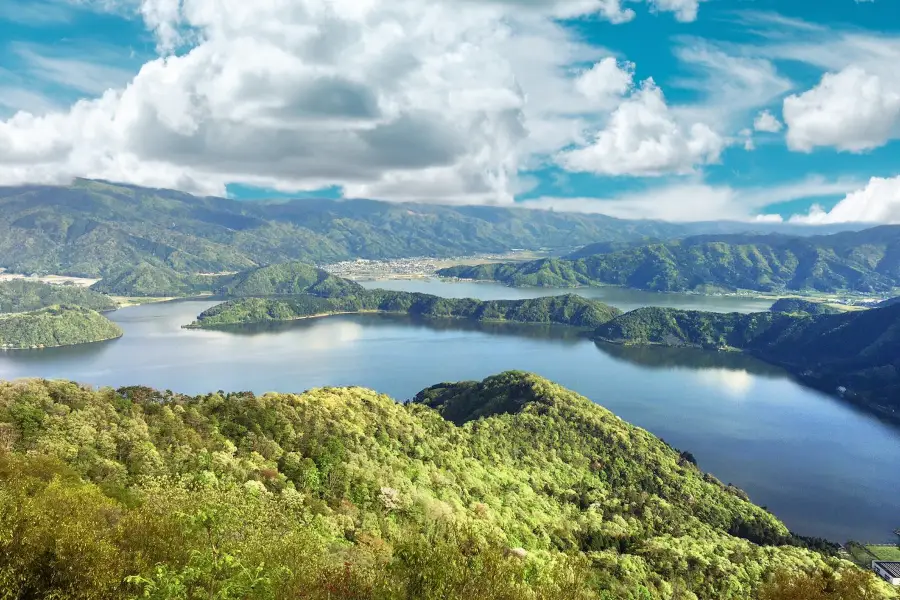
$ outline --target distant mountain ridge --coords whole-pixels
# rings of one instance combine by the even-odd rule
[[[651,291],[690,291],[710,289],[735,290],[743,289],[767,292],[808,290],[823,292],[847,291],[868,293],[889,292],[900,286],[900,226],[882,226],[859,231],[804,237],[775,234],[761,235],[739,234],[701,235],[668,242],[612,244],[606,243],[590,245],[562,259],[551,258],[523,263],[508,263],[453,267],[439,271],[440,276],[479,280],[491,280],[514,286],[566,287],[601,285],[619,285]]]
[[[630,242],[648,239],[669,239],[704,232],[771,231],[770,224],[726,223],[675,224],[658,221],[629,221],[596,214],[565,213],[512,207],[406,204],[361,200],[238,201],[229,199],[192,196],[186,193],[79,179],[69,186],[25,186],[0,188],[0,265],[16,272],[54,273],[98,277],[145,263],[187,274],[236,271],[294,259],[318,264],[356,258],[378,259],[417,256],[445,256],[505,252],[515,248],[543,248],[565,249],[596,242]],[[815,231],[794,227],[794,232]]]

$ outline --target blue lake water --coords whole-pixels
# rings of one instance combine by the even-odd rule
[[[146,385],[191,394],[217,390],[300,391],[323,385],[362,385],[404,400],[435,382],[482,378],[509,369],[532,371],[563,384],[694,455],[703,469],[746,490],[754,501],[769,508],[797,532],[836,540],[893,541],[891,531],[900,525],[900,431],[862,413],[841,401],[800,386],[780,370],[743,355],[660,348],[625,348],[594,343],[568,328],[506,325],[481,325],[460,321],[426,322],[387,316],[343,316],[273,325],[244,327],[232,332],[179,329],[214,302],[192,301],[139,306],[120,310],[109,316],[126,330],[120,340],[74,347],[0,354],[0,380],[27,377],[64,378],[97,385]],[[742,312],[766,309],[769,303],[750,299],[646,294],[607,288],[578,293],[606,293],[605,300],[628,310],[641,303]],[[396,281],[365,284],[454,296],[509,298],[548,294],[551,290],[516,290],[497,285],[418,281]]]

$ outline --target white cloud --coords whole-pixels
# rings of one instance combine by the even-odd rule
[[[19,43],[13,43],[9,48],[24,61],[29,76],[66,87],[88,95],[99,95],[109,89],[118,88],[130,81],[135,74],[126,69],[72,58],[68,56],[55,56],[47,52],[47,48]]]
[[[775,186],[737,189],[726,185],[710,185],[699,181],[660,186],[643,191],[624,194],[606,198],[576,198],[544,197],[522,203],[525,207],[588,213],[599,213],[626,219],[649,218],[682,222],[702,220],[734,220],[749,221],[758,219],[760,211],[771,205],[795,200],[845,194],[860,187],[860,181],[851,179],[828,180],[820,177],[811,177]],[[775,217],[764,214],[763,219],[772,221]]]
[[[783,113],[787,129],[787,143],[791,149],[806,152],[820,146],[832,146],[838,149],[858,152],[882,146],[891,138],[895,127],[900,121],[900,95],[894,83],[889,84],[877,75],[868,73],[860,67],[850,66],[837,73],[826,73],[818,85],[805,93],[787,97],[784,101]]]
[[[697,19],[700,1],[701,2],[706,0],[651,0],[651,4],[656,10],[663,11],[669,11],[675,13],[676,19],[682,22],[691,22]]]
[[[781,131],[784,125],[768,110],[764,110],[758,114],[754,122],[754,130],[760,132],[777,133]]]
[[[872,178],[864,188],[856,190],[849,194],[829,211],[825,211],[820,205],[813,206],[809,213],[792,217],[790,221],[820,224],[856,222],[900,224],[900,176],[892,178]]]
[[[684,174],[692,172],[695,166],[717,161],[726,142],[706,124],[698,122],[680,123],[666,105],[662,92],[652,80],[646,80],[639,89],[613,112],[606,127],[597,133],[589,145],[560,153],[558,163],[568,170],[610,175],[657,176],[672,173]]]
[[[221,195],[230,181],[290,191],[342,185],[347,195],[443,201],[508,202],[519,188],[518,171],[565,147],[586,142],[582,134],[604,122],[630,84],[630,67],[616,62],[605,49],[586,44],[557,18],[596,15],[619,23],[635,15],[618,0],[256,0],[67,0],[69,4],[96,10],[139,13],[156,36],[162,56],[147,63],[124,87],[102,92],[119,73],[92,70],[70,59],[35,53],[27,58],[48,78],[102,97],[77,103],[65,111],[36,115],[23,113],[0,123],[0,185],[27,182],[64,182],[77,175]],[[717,136],[706,127],[691,123],[671,152],[714,153]],[[649,5],[685,21],[695,17],[696,1],[648,0]],[[572,65],[594,64],[577,78]],[[186,43],[193,46],[169,55]]]
[[[631,87],[633,83],[633,71],[634,65],[630,63],[620,67],[615,58],[608,57],[596,63],[589,69],[583,72],[576,78],[575,86],[578,91],[591,101],[605,103],[611,98],[616,98],[625,94]]]

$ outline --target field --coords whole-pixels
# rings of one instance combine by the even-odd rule
[[[849,554],[852,561],[861,566],[870,566],[873,560],[890,561],[900,561],[900,546],[896,545],[864,545],[853,542],[848,544],[845,548]]]

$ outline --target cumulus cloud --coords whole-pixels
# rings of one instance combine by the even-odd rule
[[[596,134],[591,144],[561,153],[558,158],[559,164],[568,170],[610,175],[657,176],[672,173],[684,174],[692,172],[695,166],[716,161],[725,145],[723,138],[706,124],[698,122],[680,123],[666,105],[661,89],[650,78],[612,113],[608,125]]]
[[[764,110],[758,114],[754,122],[754,129],[759,132],[776,133],[780,132],[784,125],[768,110]]]
[[[576,79],[575,86],[580,93],[590,100],[597,102],[603,102],[610,98],[623,95],[631,88],[633,80],[633,64],[626,64],[622,69],[614,57],[608,57],[596,63],[589,69],[581,73]]]
[[[841,150],[857,152],[871,149],[884,145],[892,136],[894,128],[900,121],[900,93],[894,81],[890,83],[877,74],[871,74],[858,66],[850,66],[837,73],[826,73],[817,86],[802,94],[789,96],[784,100],[783,113],[787,129],[787,144],[793,150],[808,152],[819,146],[831,146]]]
[[[291,191],[339,185],[346,194],[394,199],[488,202],[509,202],[521,185],[517,173],[543,156],[584,141],[583,132],[605,120],[631,86],[631,66],[611,58],[605,49],[586,45],[556,19],[592,15],[621,23],[636,16],[618,0],[257,0],[67,0],[99,10],[139,13],[156,37],[161,55],[148,63],[125,86],[110,90],[81,88],[100,97],[86,98],[65,110],[38,114],[20,113],[0,124],[0,184],[31,182],[62,183],[78,175],[220,195],[231,182]],[[704,155],[717,134],[693,123],[686,130],[684,143],[669,150]],[[696,17],[697,0],[647,0],[648,6],[686,21]],[[62,63],[43,62],[62,78]],[[573,77],[572,65],[594,65]]]
[[[851,192],[829,211],[824,210],[820,205],[814,205],[808,214],[794,216],[790,220],[796,222],[803,222],[817,224],[856,222],[885,223],[896,224],[900,223],[900,176],[892,178],[873,177],[864,188]]]
[[[842,179],[830,180],[819,177],[811,177],[801,180],[770,186],[746,188],[736,188],[726,185],[711,185],[698,180],[658,186],[649,189],[608,197],[541,197],[521,203],[527,207],[586,213],[599,213],[626,219],[649,218],[680,222],[696,221],[699,215],[708,220],[781,220],[777,215],[758,215],[759,211],[770,205],[797,200],[845,194],[860,187],[861,183],[853,179]]]

